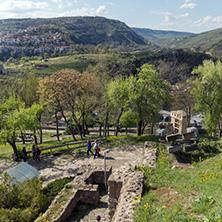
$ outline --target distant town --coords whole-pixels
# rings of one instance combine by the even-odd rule
[[[27,53],[30,50],[32,50],[34,54],[38,54],[42,53],[55,51],[58,52],[68,51],[71,47],[67,45],[67,43],[59,33],[57,32],[54,33],[50,31],[41,35],[42,34],[37,34],[37,33],[41,33],[42,28],[40,27],[36,27],[32,28],[28,29],[30,30],[25,30],[21,32],[18,32],[21,30],[17,30],[17,33],[13,34],[14,35],[0,37],[0,50],[6,51],[14,51]]]

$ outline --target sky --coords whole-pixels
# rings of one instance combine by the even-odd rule
[[[222,28],[222,0],[107,0],[109,1],[103,0],[0,0],[0,19],[13,18],[45,18],[71,16],[100,16],[121,21],[132,27],[157,29],[158,30],[168,30],[188,32],[196,33],[200,33],[218,28]]]

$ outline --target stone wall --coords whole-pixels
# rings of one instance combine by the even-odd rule
[[[144,145],[144,156],[142,165],[146,167],[155,167],[156,165],[156,152],[157,148],[153,146],[155,145],[154,144],[146,141]],[[156,145],[157,147],[157,144]]]
[[[156,148],[153,143],[146,142],[144,145],[144,159],[137,159],[132,163],[123,165],[121,168],[117,169],[112,173],[112,167],[106,166],[106,173],[108,188],[108,203],[109,221],[114,222],[129,222],[133,221],[134,208],[139,204],[142,196],[144,179],[144,172],[142,171],[136,170],[137,166],[155,167],[156,163]],[[100,166],[85,165],[80,167],[75,178],[69,185],[70,186],[68,199],[63,203],[61,203],[55,207],[61,196],[65,196],[66,189],[63,189],[58,196],[54,200],[45,214],[37,219],[36,222],[44,221],[61,222],[68,218],[79,201],[89,204],[97,205],[100,199],[99,194],[98,184],[104,183],[104,169]],[[56,209],[58,210],[58,215],[49,217]]]
[[[66,185],[67,188],[64,188],[57,196],[53,201],[47,211],[41,217],[37,218],[36,222],[46,221],[55,222],[62,222],[66,220],[71,214],[79,201],[86,204],[97,205],[100,199],[99,192],[99,186],[96,184],[104,183],[104,171],[102,167],[98,166],[93,166],[90,165],[86,166],[81,166],[80,170],[77,173],[77,175],[72,182]],[[107,166],[105,171],[108,179],[112,172],[112,167]]]
[[[124,166],[119,170],[115,171],[110,177],[108,181],[108,197],[109,195],[108,204],[110,220],[110,221],[115,222],[128,222],[133,221],[133,215],[136,204],[138,204],[142,195],[143,190],[144,174],[142,171],[132,171],[131,167],[129,166]]]
[[[142,195],[143,190],[144,176],[144,171],[136,171],[136,166],[151,167],[156,167],[156,152],[157,148],[153,147],[154,143],[145,142],[144,147],[144,158],[141,160],[135,160],[135,163],[127,164],[116,170],[111,175],[108,180],[108,206],[110,221],[113,222],[129,222],[133,221],[133,216],[135,207],[140,203]]]

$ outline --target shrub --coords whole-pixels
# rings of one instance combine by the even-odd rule
[[[44,188],[44,192],[48,198],[48,199],[51,203],[53,200],[57,195],[63,188],[65,185],[66,184],[70,182],[75,178],[73,177],[68,177],[64,178],[58,179],[50,183]]]
[[[44,212],[47,208],[49,202],[47,198],[41,191],[42,182],[41,179],[35,179],[27,180],[21,183],[14,184],[12,178],[8,174],[4,174],[3,178],[1,179],[0,188],[0,221],[28,222],[32,221],[37,217],[40,212]]]

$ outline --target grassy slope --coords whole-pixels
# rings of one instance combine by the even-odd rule
[[[175,155],[166,153],[166,149],[162,147],[160,150],[156,169],[149,169],[139,168],[146,172],[146,190],[144,195],[141,203],[137,209],[135,217],[135,222],[145,222],[150,221],[154,222],[171,221],[222,221],[222,210],[221,190],[222,186],[221,182],[222,176],[221,167],[222,169],[222,158],[220,141],[214,143],[211,139],[202,141],[199,146],[200,146],[201,150],[190,154],[182,154],[182,156],[176,158],[182,158],[185,160],[191,160],[191,165],[190,169],[173,168],[171,162]]]
[[[4,67],[10,71],[10,70],[14,70],[17,72],[25,71],[30,70],[29,71],[40,75],[41,76],[49,75],[59,70],[68,68],[69,69],[74,69],[80,72],[83,72],[88,65],[93,61],[97,61],[99,57],[106,56],[108,55],[102,55],[94,54],[96,55],[90,54],[85,54],[83,55],[65,56],[53,58],[48,59],[48,62],[44,62],[37,60],[28,61],[20,64],[16,65],[12,63],[7,64],[4,64]],[[37,69],[36,66],[39,63],[47,65],[48,65],[48,68],[42,69]]]

